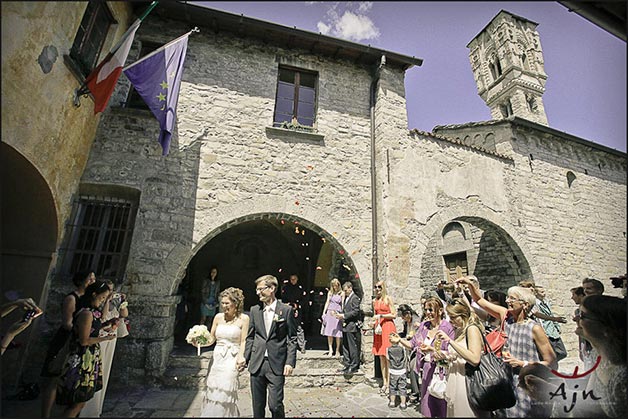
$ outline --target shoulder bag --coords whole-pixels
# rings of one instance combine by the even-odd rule
[[[471,407],[477,410],[488,411],[509,408],[515,405],[516,401],[516,397],[513,386],[513,380],[512,371],[509,365],[505,364],[502,359],[497,357],[490,347],[483,333],[484,351],[480,358],[480,363],[474,367],[468,361],[465,365],[465,377],[469,403]]]
[[[496,356],[501,358],[502,354],[502,349],[507,340],[507,335],[505,332],[505,320],[506,320],[505,316],[500,325],[500,328],[492,331],[487,334],[485,339],[488,343],[488,345],[495,354]]]

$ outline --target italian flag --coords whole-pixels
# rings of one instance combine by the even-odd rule
[[[104,110],[112,94],[129,53],[135,34],[142,20],[137,19],[129,28],[115,47],[109,53],[105,58],[87,77],[84,83],[91,93],[94,99],[94,115]]]

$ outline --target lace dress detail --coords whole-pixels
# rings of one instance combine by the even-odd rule
[[[240,349],[241,327],[236,324],[219,324],[216,329],[216,343],[213,353],[213,361],[206,380],[207,387],[204,397],[200,417],[239,417],[240,415],[237,405],[238,395],[238,371],[236,365],[236,359]]]

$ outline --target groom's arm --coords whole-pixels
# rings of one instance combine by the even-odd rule
[[[245,347],[244,358],[247,364],[249,363],[252,351],[252,348],[255,337],[255,316],[252,308],[249,318],[249,323],[248,330]]]
[[[287,319],[288,332],[287,341],[287,354],[286,365],[290,365],[293,369],[296,365],[297,349],[297,324],[292,307],[288,305],[289,309],[286,315]]]

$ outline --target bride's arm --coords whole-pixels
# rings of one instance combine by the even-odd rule
[[[223,319],[224,315],[223,313],[218,313],[213,319],[211,328],[210,332],[210,336],[208,344],[208,346],[211,346],[216,340],[216,331],[218,324],[218,322],[219,318]]]

